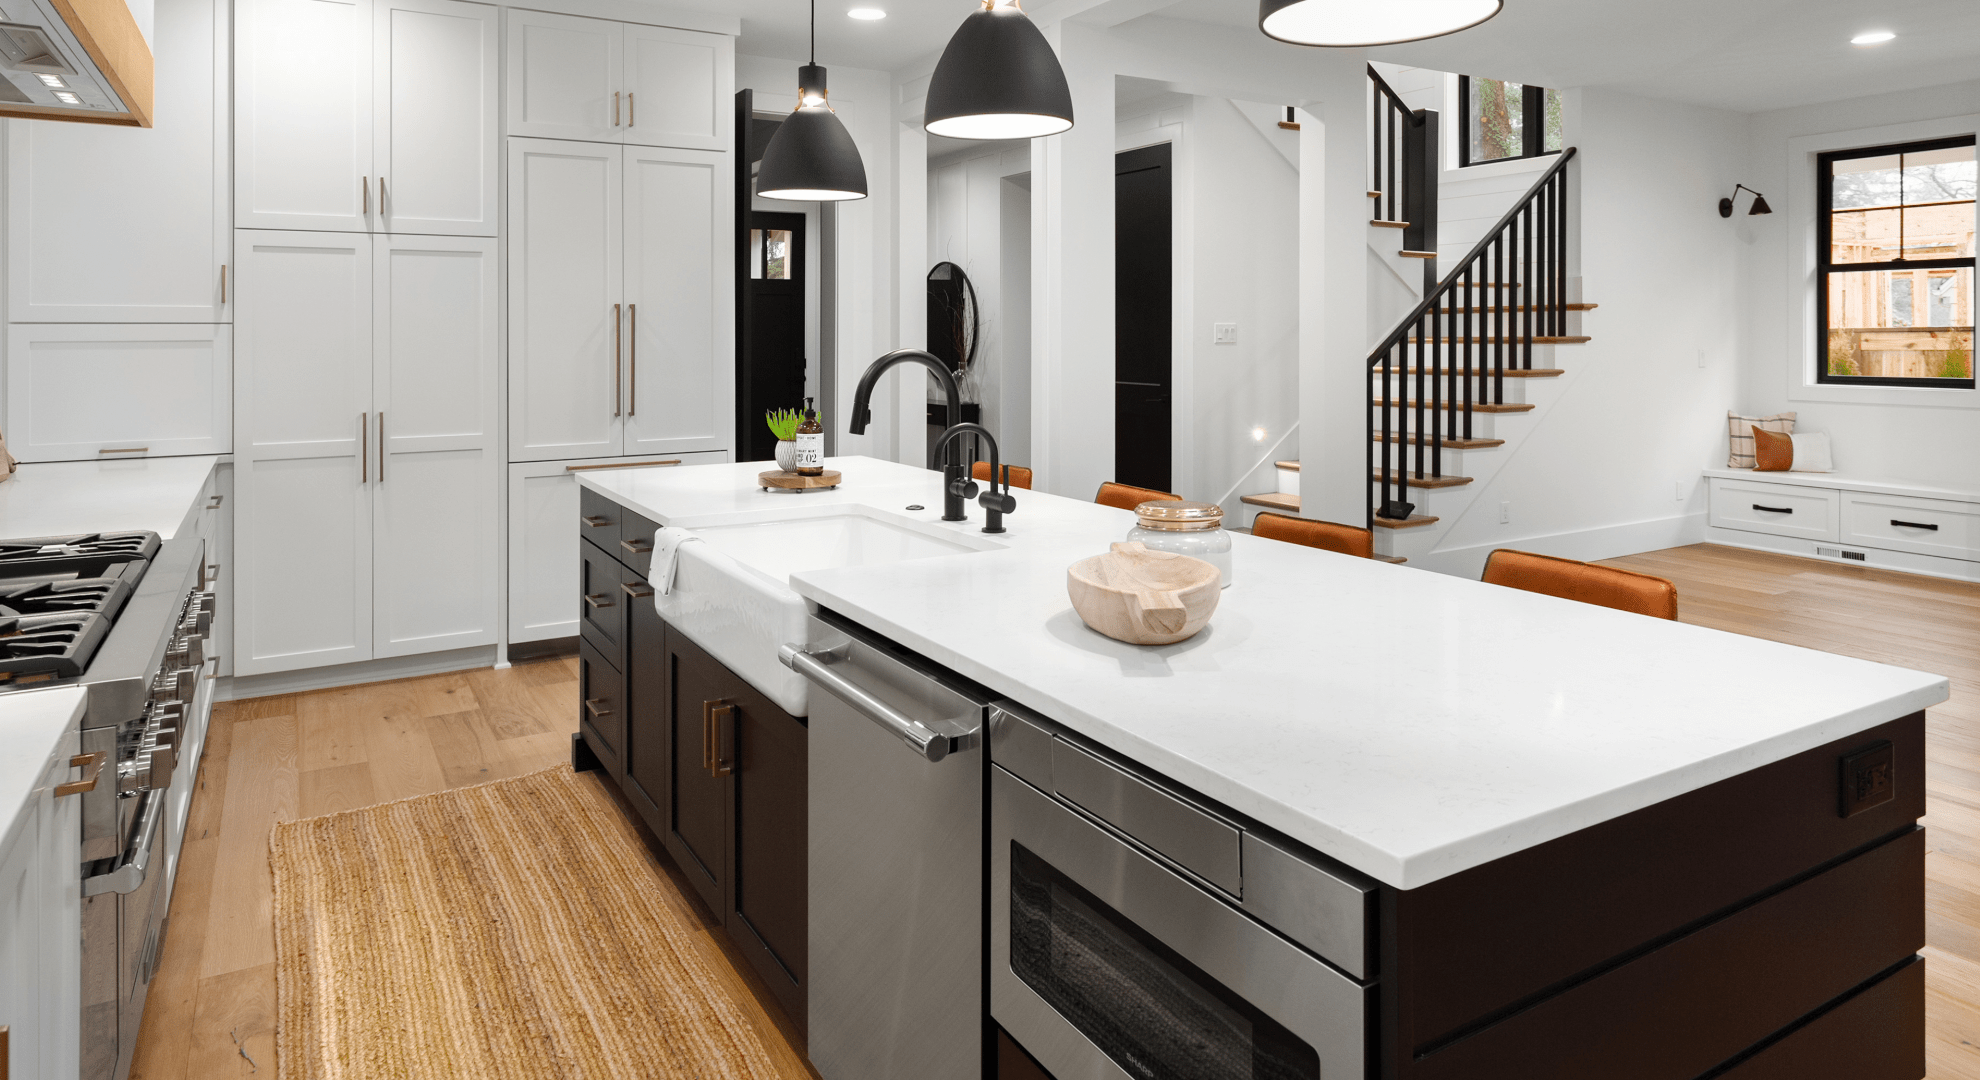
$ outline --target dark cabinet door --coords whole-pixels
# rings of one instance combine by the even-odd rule
[[[728,919],[731,937],[781,1003],[788,1017],[803,1033],[806,1017],[804,993],[807,963],[807,727],[738,679],[739,766],[735,776],[735,862]]]
[[[616,781],[624,775],[625,722],[625,680],[619,669],[605,659],[591,641],[581,636],[579,641],[580,731],[608,774]]]
[[[708,907],[721,918],[727,914],[731,873],[733,780],[735,729],[733,688],[738,680],[723,665],[671,627],[666,632],[668,700],[666,714],[669,796],[665,805],[665,828],[660,831],[664,843]]]
[[[579,605],[581,636],[589,641],[616,666],[624,665],[623,649],[627,600],[620,586],[631,577],[615,559],[590,543],[580,543],[580,588]]]
[[[625,655],[626,705],[625,777],[621,787],[628,799],[656,835],[665,831],[669,784],[668,723],[668,658],[666,644],[666,626],[655,607],[652,586],[637,580],[621,585],[627,599]]]

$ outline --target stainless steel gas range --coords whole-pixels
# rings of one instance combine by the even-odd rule
[[[124,1080],[129,1070],[145,998],[165,937],[171,886],[213,695],[206,642],[214,604],[200,539],[161,540],[155,533],[107,533],[0,541],[0,693],[68,684],[88,690],[80,742],[87,761],[77,862],[83,894],[82,953],[81,1080]]]

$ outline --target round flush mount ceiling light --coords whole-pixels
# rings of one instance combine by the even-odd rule
[[[1893,32],[1886,30],[1875,30],[1858,34],[1850,40],[1852,45],[1863,46],[1881,44],[1893,40],[1896,36]]]
[[[1268,37],[1294,44],[1331,47],[1364,47],[1420,40],[1451,34],[1483,23],[1500,12],[1503,0],[1388,0],[1382,3],[1370,3],[1366,0],[1260,0],[1260,28]]]
[[[847,13],[848,17],[856,20],[867,21],[876,21],[886,18],[886,12],[882,9],[871,7],[858,7],[850,9]]]
[[[984,0],[981,8],[967,17],[947,45],[932,76],[925,99],[924,127],[930,134],[974,140],[1039,138],[1063,132],[1074,125],[1069,86],[1052,46],[1013,0]]]

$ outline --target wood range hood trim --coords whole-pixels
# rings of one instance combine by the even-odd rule
[[[52,120],[148,128],[153,127],[154,103],[154,61],[152,52],[127,5],[121,0],[43,0],[36,12],[53,11],[81,47],[102,81],[125,106],[123,112],[0,101],[0,117]]]

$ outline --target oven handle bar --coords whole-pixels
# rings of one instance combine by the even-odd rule
[[[779,659],[787,667],[825,688],[862,714],[903,741],[910,749],[930,762],[940,762],[952,748],[952,740],[902,713],[864,688],[853,682],[813,655],[790,643],[779,647]]]
[[[86,897],[110,893],[129,894],[143,884],[166,801],[160,792],[154,791],[145,795],[145,803],[135,831],[138,841],[123,862],[107,874],[83,878],[82,893]]]

